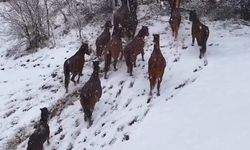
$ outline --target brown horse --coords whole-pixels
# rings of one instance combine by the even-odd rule
[[[177,40],[178,32],[181,21],[181,17],[180,10],[179,8],[173,8],[171,11],[171,16],[169,20],[169,23],[171,27],[172,31],[172,35],[175,39],[176,40]]]
[[[192,31],[191,29],[192,35],[192,47],[194,44],[196,38],[198,45],[199,47],[200,45],[200,53],[199,57],[200,59],[203,58],[206,52],[207,46],[206,47],[207,40],[209,36],[209,28],[200,22],[195,10],[194,10],[190,11],[190,13],[189,20],[192,21]]]
[[[145,36],[149,36],[148,26],[142,26],[141,30],[140,30],[136,36],[130,43],[126,45],[124,49],[125,57],[127,68],[127,72],[131,74],[129,75],[132,76],[133,66],[135,66],[137,55],[139,55],[141,52],[143,62],[144,60],[144,44],[145,44],[144,40]]]
[[[39,124],[37,128],[30,137],[28,143],[28,145],[27,150],[43,150],[43,143],[47,140],[48,144],[49,142],[49,138],[50,130],[48,124],[49,111],[48,110],[46,107],[40,109],[41,111],[41,118]]]
[[[166,61],[161,52],[160,48],[159,37],[160,39],[159,34],[155,34],[153,35],[154,37],[153,41],[154,43],[154,49],[152,53],[148,62],[148,69],[150,85],[150,95],[152,95],[152,91],[154,88],[157,81],[157,96],[160,96],[160,86],[164,72],[166,65]]]
[[[105,29],[104,30],[101,34],[96,40],[96,55],[97,57],[101,57],[104,49],[107,44],[110,40],[111,37],[110,30],[112,27],[111,21],[109,20],[110,21],[106,21],[105,25]]]
[[[112,38],[108,43],[105,49],[104,55],[105,63],[104,73],[105,72],[104,78],[107,79],[107,73],[110,67],[112,57],[113,59],[113,64],[115,71],[117,70],[116,66],[118,58],[120,54],[121,52],[122,54],[122,38],[121,40],[122,34],[122,28],[120,27],[116,28],[118,29],[114,29],[112,36]]]
[[[92,113],[94,110],[95,105],[99,100],[102,94],[102,90],[101,83],[99,77],[99,61],[94,61],[93,64],[93,72],[89,80],[86,82],[81,91],[80,98],[81,96],[80,102],[84,112],[84,119],[85,121],[89,121],[89,125],[93,124],[92,123]]]
[[[70,73],[72,73],[71,81],[75,83],[76,84],[75,78],[77,74],[78,76],[77,84],[78,82],[79,84],[80,76],[84,75],[82,73],[82,72],[85,61],[85,54],[90,55],[91,51],[89,49],[88,44],[84,43],[83,42],[79,50],[71,57],[64,62],[64,67],[65,83],[66,93],[68,93],[68,87],[70,79]]]

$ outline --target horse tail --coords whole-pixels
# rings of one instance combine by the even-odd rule
[[[64,72],[65,80],[65,84],[66,94],[68,92],[68,88],[70,77],[69,63],[68,61],[69,60],[65,61],[64,66]]]
[[[209,36],[209,29],[206,25],[205,28],[205,36],[204,41],[206,42]]]

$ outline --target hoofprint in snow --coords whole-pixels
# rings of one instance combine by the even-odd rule
[[[119,149],[143,149],[152,150],[156,148],[162,150],[167,148],[175,150],[198,149],[222,149],[226,150],[235,149],[249,149],[250,127],[249,111],[248,107],[250,102],[247,98],[250,96],[249,86],[248,82],[250,61],[250,27],[240,25],[231,21],[221,22],[206,22],[210,29],[207,52],[208,66],[204,67],[204,62],[198,59],[199,49],[197,45],[192,47],[191,42],[190,29],[191,25],[188,20],[183,21],[180,28],[178,41],[174,42],[168,22],[169,16],[158,16],[144,17],[148,7],[144,6],[140,8],[139,15],[141,19],[138,28],[142,25],[149,25],[150,36],[146,40],[144,63],[138,55],[137,66],[134,70],[134,76],[130,77],[126,72],[126,66],[124,60],[118,63],[118,71],[114,72],[112,66],[106,81],[100,74],[103,90],[103,94],[96,106],[93,115],[94,122],[92,126],[88,128],[79,102],[79,90],[88,79],[92,71],[92,64],[89,60],[85,65],[80,84],[75,87],[71,82],[69,89],[71,94],[65,94],[63,83],[63,62],[77,51],[80,44],[76,39],[74,30],[65,36],[56,36],[56,47],[41,49],[37,52],[17,59],[3,57],[12,41],[1,41],[3,46],[0,50],[2,55],[0,59],[0,136],[0,144],[2,149],[26,149],[28,137],[34,130],[33,126],[40,116],[40,108],[46,106],[53,111],[52,116],[49,122],[51,132],[50,137],[50,145],[44,144],[45,149],[63,150],[68,149],[80,150]],[[167,61],[167,65],[161,86],[161,96],[157,97],[155,90],[153,98],[149,98],[149,84],[147,70],[147,61],[153,49],[152,33],[160,33],[161,50]],[[101,31],[102,22],[97,25],[89,24],[84,29],[84,34],[92,46],[97,36]],[[91,56],[85,59],[90,60]]]

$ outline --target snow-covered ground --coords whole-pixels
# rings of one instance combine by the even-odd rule
[[[249,149],[250,127],[249,109],[250,86],[248,82],[250,75],[250,27],[239,24],[233,21],[216,22],[204,21],[210,29],[207,52],[208,65],[204,66],[204,62],[198,59],[199,51],[197,44],[191,47],[190,23],[184,18],[180,28],[178,41],[174,42],[168,23],[169,16],[146,15],[149,11],[147,6],[140,6],[139,13],[140,21],[138,29],[143,25],[149,26],[150,36],[146,38],[145,55],[145,63],[138,55],[137,66],[134,70],[134,76],[130,77],[126,72],[126,66],[124,61],[118,62],[118,71],[114,72],[112,68],[108,75],[109,79],[105,80],[101,73],[100,76],[103,89],[103,94],[96,106],[93,115],[94,123],[89,129],[83,118],[84,114],[81,109],[78,91],[88,79],[92,72],[92,62],[88,60],[85,65],[80,84],[75,86],[71,83],[69,89],[71,94],[65,94],[63,83],[63,62],[77,51],[80,45],[75,35],[75,31],[71,31],[68,35],[61,36],[60,27],[56,33],[56,48],[44,48],[35,53],[16,59],[4,57],[9,47],[14,43],[6,37],[1,37],[0,80],[0,143],[1,149],[26,149],[28,137],[34,130],[33,126],[40,117],[40,108],[46,106],[52,111],[52,117],[49,122],[51,132],[50,137],[50,145],[44,144],[45,149],[58,150],[72,149],[77,150],[106,150],[139,149],[152,150],[156,149],[189,150],[233,150],[237,149],[244,150]],[[147,61],[153,49],[153,33],[159,33],[162,52],[167,61],[167,65],[161,87],[161,96],[157,97],[155,92],[153,97],[149,98],[149,84],[147,72]],[[87,25],[82,32],[92,46],[97,36],[101,32],[101,22]],[[90,60],[91,56],[85,59]]]

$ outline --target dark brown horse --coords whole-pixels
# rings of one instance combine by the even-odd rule
[[[137,13],[137,9],[138,5],[137,0],[127,0],[129,1],[130,15],[130,19],[128,27],[128,31],[126,31],[131,33],[128,33],[130,39],[133,39],[135,35],[136,29],[138,24]]]
[[[95,61],[94,63],[93,61],[93,72],[90,78],[83,87],[81,91],[80,98],[81,96],[80,102],[84,112],[84,117],[85,121],[89,121],[89,125],[93,124],[92,123],[92,114],[94,110],[95,105],[99,100],[102,94],[102,90],[101,83],[99,77],[99,61]]]
[[[180,0],[168,0],[168,2],[170,6],[171,9],[178,8],[180,8]]]
[[[47,140],[48,144],[49,142],[49,137],[50,131],[47,121],[48,123],[49,112],[47,108],[45,107],[40,109],[41,111],[41,118],[37,128],[30,137],[28,143],[28,145],[27,150],[43,150],[43,143]]]
[[[111,21],[106,21],[105,25],[105,29],[104,30],[101,34],[96,40],[96,56],[100,58],[102,55],[104,49],[107,44],[110,40],[111,37],[110,30],[112,27]]]
[[[108,43],[105,49],[104,55],[105,63],[104,73],[105,72],[104,78],[107,79],[107,73],[110,67],[112,57],[113,59],[113,64],[115,71],[117,70],[116,66],[118,58],[122,52],[123,51],[122,48],[122,38],[121,40],[122,34],[122,28],[120,27],[116,28],[118,29],[114,29],[112,36],[112,38]]]
[[[130,15],[129,13],[129,9],[127,5],[127,0],[121,0],[122,4],[120,8],[114,13],[113,17],[113,21],[114,29],[117,29],[119,26],[120,25],[123,27],[127,27],[127,24],[129,20]]]
[[[169,20],[169,23],[172,30],[172,35],[175,39],[176,40],[177,40],[178,32],[181,21],[181,17],[180,10],[179,8],[173,8],[171,11],[171,16]]]
[[[141,52],[143,62],[144,60],[144,44],[145,44],[144,40],[145,36],[149,36],[148,26],[142,26],[141,30],[139,32],[136,36],[130,43],[126,45],[124,49],[125,57],[127,68],[127,72],[131,74],[129,75],[132,76],[133,66],[135,66],[137,55],[139,55]]]
[[[88,44],[84,43],[83,42],[79,50],[71,57],[64,62],[64,67],[65,83],[66,93],[68,93],[68,87],[70,79],[70,73],[72,73],[71,81],[75,83],[76,84],[75,78],[77,74],[78,76],[77,83],[79,83],[80,77],[81,76],[83,75],[82,72],[85,61],[85,54],[90,55],[91,51],[89,49]]]
[[[137,0],[128,0],[129,4],[129,7],[130,11],[132,14],[136,14],[138,6],[138,4]]]
[[[122,4],[120,8],[115,12],[113,16],[113,20],[114,30],[118,28],[119,26],[119,25],[123,28],[123,32],[126,36],[128,39],[132,39],[134,35],[138,22],[137,20],[137,16],[133,15],[132,14],[129,9],[128,6],[127,0],[121,0]],[[134,12],[136,11],[137,7],[137,3],[133,2],[131,2],[131,7]]]
[[[194,10],[190,11],[190,13],[189,20],[192,21],[192,31],[191,29],[192,35],[192,47],[194,44],[196,38],[198,45],[199,47],[200,45],[200,53],[199,57],[200,59],[203,58],[206,52],[207,46],[206,47],[207,40],[209,36],[209,28],[200,22],[195,10]]]
[[[159,38],[160,40],[159,34],[154,34],[154,41],[153,39],[154,45],[154,49],[152,53],[148,62],[148,69],[150,85],[150,95],[152,95],[152,91],[157,83],[157,96],[160,96],[160,86],[164,72],[166,65],[166,61],[161,52],[160,47]]]

